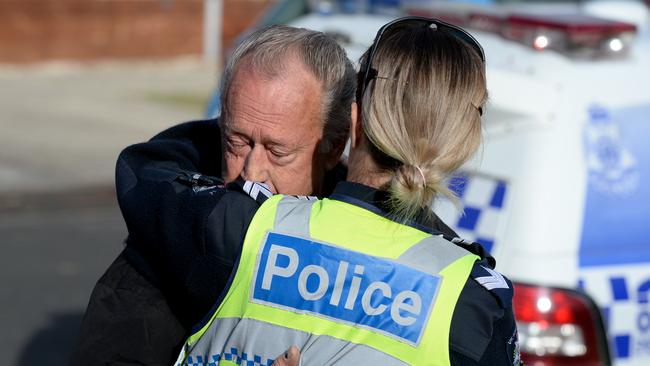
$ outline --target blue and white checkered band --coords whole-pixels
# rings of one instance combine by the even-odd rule
[[[186,363],[189,366],[218,366],[221,361],[229,361],[241,366],[271,366],[275,360],[269,359],[263,359],[261,356],[257,355],[248,354],[244,352],[240,352],[235,348],[231,348],[230,352],[226,352],[209,356],[188,356]],[[180,362],[179,364],[176,366],[180,366]]]
[[[612,349],[612,357],[616,359],[618,364],[650,365],[650,254],[648,218],[650,214],[650,185],[640,183],[650,174],[650,150],[647,143],[647,137],[650,132],[650,103],[622,107],[612,108],[602,105],[593,105],[585,113],[588,122],[584,125],[587,184],[580,250],[578,254],[580,277],[579,286],[592,296],[603,312]]]
[[[491,251],[495,244],[498,231],[504,220],[505,212],[505,202],[508,186],[507,181],[483,175],[473,174],[459,174],[451,180],[449,186],[451,190],[455,192],[462,202],[464,209],[464,213],[459,213],[451,203],[444,199],[439,199],[433,209],[442,220],[456,231],[460,237],[468,241],[475,241],[483,245],[487,251]]]
[[[646,364],[650,364],[650,265],[615,265],[612,266],[581,268],[581,277],[579,286],[595,299],[600,306],[604,317],[605,326],[608,331],[612,349],[612,357],[621,360],[644,360]]]

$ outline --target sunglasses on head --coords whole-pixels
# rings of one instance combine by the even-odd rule
[[[465,42],[477,52],[483,62],[485,62],[485,57],[483,49],[476,39],[470,34],[461,28],[457,26],[436,19],[414,16],[409,16],[396,19],[386,24],[380,28],[368,53],[368,55],[361,69],[363,76],[358,87],[362,88],[360,95],[362,96],[371,80],[375,79],[378,75],[378,71],[372,67],[372,62],[379,44],[384,34],[390,34],[389,30],[405,28],[426,27],[430,27],[436,29],[445,31],[450,34]]]

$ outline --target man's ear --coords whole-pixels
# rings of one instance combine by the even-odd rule
[[[326,170],[330,170],[334,168],[341,160],[342,155],[345,149],[347,143],[347,139],[337,144],[337,146],[333,146],[326,159],[325,164]],[[357,123],[357,118],[358,114],[356,102],[352,102],[351,107],[351,123],[350,127],[351,137],[353,136],[354,130]]]
[[[331,147],[330,151],[326,154],[325,159],[325,170],[328,171],[332,170],[341,160],[342,155],[346,145],[347,140],[343,140],[343,141]]]

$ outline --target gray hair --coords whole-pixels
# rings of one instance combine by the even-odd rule
[[[274,25],[254,32],[244,39],[231,55],[223,73],[221,103],[223,110],[222,115],[227,122],[229,103],[229,90],[238,67],[245,63],[251,66],[257,71],[271,77],[281,74],[284,70],[290,56],[296,56],[321,84],[323,95],[321,106],[323,126],[323,138],[320,149],[321,152],[329,152],[333,147],[342,145],[348,139],[351,116],[351,105],[354,99],[356,84],[356,77],[354,68],[344,51],[333,38],[321,32],[282,25]]]

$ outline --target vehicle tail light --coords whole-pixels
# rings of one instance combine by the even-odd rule
[[[527,365],[540,366],[558,365],[577,366],[608,365],[610,361],[605,332],[601,316],[594,302],[586,294],[573,290],[535,286],[526,284],[515,284],[514,309],[519,335],[519,343],[522,354],[522,359]]]

